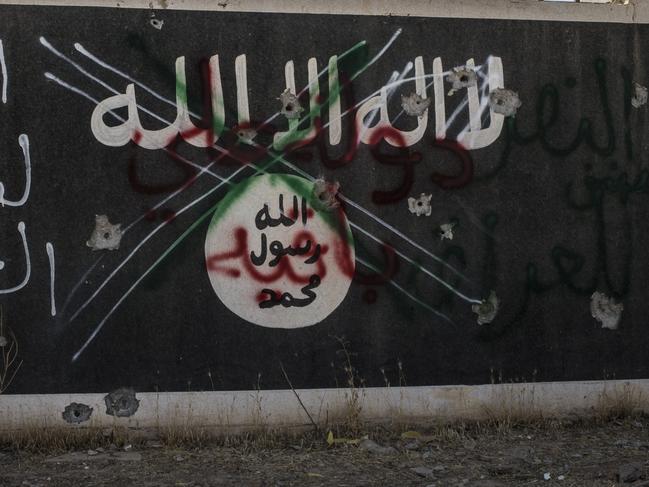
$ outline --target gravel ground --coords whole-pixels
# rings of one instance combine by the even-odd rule
[[[493,487],[509,485],[611,486],[616,485],[649,487],[649,419],[615,420],[597,424],[542,424],[522,426],[460,427],[438,428],[431,432],[384,431],[354,442],[339,440],[329,447],[323,435],[262,442],[255,440],[228,447],[207,443],[199,447],[186,443],[185,448],[173,447],[162,440],[151,440],[118,447],[110,443],[103,447],[64,452],[36,453],[7,447],[0,451],[0,486],[11,486],[292,486],[472,486]]]

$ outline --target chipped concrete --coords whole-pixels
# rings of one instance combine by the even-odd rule
[[[617,303],[612,297],[608,297],[603,293],[597,291],[592,294],[590,307],[592,316],[600,323],[602,328],[614,330],[618,328],[622,312],[624,308],[623,303]]]
[[[430,216],[432,212],[432,208],[430,203],[432,198],[432,194],[421,193],[418,198],[410,197],[408,199],[408,203],[409,211],[417,216],[425,215],[426,216]]]
[[[477,319],[477,323],[480,325],[491,323],[495,318],[498,312],[499,306],[498,298],[493,290],[490,293],[488,298],[483,300],[480,304],[476,304],[472,305],[472,311],[478,315]]]
[[[85,244],[93,250],[115,250],[119,248],[122,235],[121,224],[111,224],[106,215],[96,215],[95,222],[95,228],[90,238]]]
[[[453,231],[454,227],[457,225],[454,221],[449,223],[441,224],[440,227],[440,240],[448,239],[449,240],[453,240],[454,236]]]
[[[465,66],[453,68],[447,76],[447,82],[452,83],[452,89],[448,92],[448,96],[452,96],[456,92],[462,89],[477,86],[477,76],[475,71]]]
[[[164,20],[156,19],[157,18],[153,18],[151,19],[150,20],[150,25],[155,28],[159,30],[161,30],[163,26],[164,22]]]
[[[639,108],[647,103],[648,99],[648,89],[644,86],[638,83],[634,83],[634,93],[631,100],[631,103],[634,108]]]
[[[497,88],[490,92],[489,99],[490,108],[496,113],[506,116],[515,116],[518,109],[522,106],[522,102],[519,97],[518,93],[508,89],[502,88]]]
[[[140,401],[136,398],[136,394],[133,389],[125,388],[120,388],[106,395],[104,399],[106,406],[106,414],[118,417],[129,417],[136,413],[139,407]]]
[[[413,116],[422,117],[428,108],[431,103],[431,99],[429,98],[426,99],[421,97],[418,93],[412,93],[407,96],[401,95],[401,105],[403,109],[408,115]]]
[[[340,186],[339,182],[330,183],[321,178],[314,181],[314,185],[313,192],[323,208],[323,209],[328,210],[338,207],[339,203],[336,197],[338,193]]]
[[[85,404],[73,402],[71,404],[67,405],[62,413],[62,418],[67,422],[73,424],[77,424],[82,423],[89,420],[93,412],[93,408]]]
[[[287,88],[280,96],[279,99],[283,106],[281,112],[287,119],[294,119],[299,118],[300,114],[304,109],[301,105],[296,95],[294,94]]]

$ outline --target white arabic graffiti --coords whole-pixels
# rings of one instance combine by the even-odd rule
[[[411,146],[422,140],[428,125],[428,107],[417,121],[417,127],[409,132],[393,129],[388,112],[388,96],[391,89],[409,80],[415,82],[417,95],[423,100],[428,100],[426,79],[432,78],[433,89],[436,138],[445,138],[448,128],[460,111],[468,106],[469,124],[456,138],[469,151],[489,146],[500,136],[505,117],[489,107],[489,92],[504,87],[503,66],[500,58],[491,56],[487,60],[482,92],[476,83],[466,87],[466,98],[451,116],[447,118],[444,86],[445,78],[441,58],[434,58],[432,76],[425,73],[423,57],[415,58],[415,78],[402,78],[384,86],[374,95],[367,98],[359,107],[354,122],[361,130],[360,141],[366,144],[375,143],[377,139],[376,133],[391,128],[385,139],[392,146]],[[175,63],[176,81],[176,120],[160,130],[144,130],[140,121],[134,83],[128,84],[124,92],[102,100],[96,107],[91,118],[91,130],[98,141],[107,146],[123,146],[132,140],[141,147],[152,150],[165,148],[178,134],[194,147],[211,147],[218,139],[223,129],[225,112],[223,91],[218,55],[213,55],[209,62],[213,130],[199,129],[191,121],[188,107],[184,56],[177,58]],[[310,125],[299,130],[300,119],[288,119],[289,130],[274,134],[273,149],[281,150],[292,141],[310,139],[316,135],[315,121],[321,114],[318,66],[315,58],[310,58],[307,63],[310,106],[308,114]],[[250,122],[246,55],[239,55],[235,62],[238,123],[242,125]],[[341,139],[341,117],[340,96],[330,96],[329,108],[330,144],[337,145]],[[328,65],[328,83],[329,93],[339,94],[337,56],[331,56]],[[120,125],[108,126],[104,120],[104,115],[126,106],[129,116]],[[294,62],[290,59],[285,65],[286,88],[289,93],[296,94]],[[368,114],[379,111],[379,120],[371,127],[364,122]],[[482,115],[488,109],[490,114],[488,127],[482,128]],[[474,60],[469,58],[464,69],[477,72]],[[248,134],[248,138],[253,139],[256,134]]]

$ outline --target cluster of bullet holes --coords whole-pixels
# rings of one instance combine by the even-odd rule
[[[136,413],[139,407],[140,401],[136,398],[136,394],[133,389],[125,388],[120,388],[106,395],[104,399],[106,406],[106,414],[117,417],[129,417]],[[63,420],[70,424],[79,424],[89,421],[94,409],[86,404],[73,402],[66,406],[62,414]]]

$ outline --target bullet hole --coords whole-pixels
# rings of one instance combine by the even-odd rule
[[[85,404],[72,402],[71,404],[67,405],[62,413],[62,418],[67,422],[73,424],[77,424],[82,423],[89,420],[94,409]]]
[[[457,224],[456,222],[451,222],[449,223],[441,224],[439,228],[440,236],[440,240],[448,239],[449,240],[453,240],[454,234],[453,235],[453,230]]]
[[[252,128],[241,128],[237,131],[237,135],[241,141],[247,144],[254,144],[253,140],[257,135],[257,131]]]
[[[476,304],[472,305],[472,311],[478,315],[477,319],[477,323],[480,325],[491,323],[495,318],[497,314],[499,307],[499,303],[495,291],[492,290],[490,293],[488,298],[483,300],[480,304]]]
[[[418,198],[410,197],[408,199],[408,203],[409,211],[417,216],[425,215],[426,216],[430,216],[432,212],[432,208],[430,202],[432,198],[432,194],[427,195],[422,192]]]
[[[496,113],[506,116],[514,116],[522,104],[520,99],[518,93],[508,89],[501,88],[497,88],[490,92],[489,98],[490,108]]]
[[[623,303],[617,303],[614,298],[607,296],[603,293],[597,291],[592,294],[590,306],[591,314],[597,321],[601,323],[601,327],[604,328],[614,330],[618,328],[622,312],[624,308]]]
[[[163,26],[164,22],[164,20],[156,19],[157,18],[153,18],[151,19],[150,20],[150,25],[156,29],[159,30],[161,30]]]
[[[337,200],[337,196],[340,185],[338,181],[331,183],[320,178],[314,181],[313,193],[320,204],[322,210],[330,210],[339,206],[339,201]]]
[[[431,103],[431,99],[426,99],[422,98],[418,93],[412,93],[407,96],[401,95],[401,105],[406,114],[419,117],[423,116],[425,112],[428,108]]]
[[[282,104],[282,108],[281,113],[288,119],[295,119],[299,117],[301,112],[304,110],[295,94],[291,93],[288,87],[278,98]]]
[[[448,96],[451,96],[460,89],[472,87],[477,85],[477,76],[475,71],[466,67],[456,67],[448,74],[446,80],[452,84],[452,89],[448,92]]]
[[[634,83],[634,94],[631,100],[631,103],[634,108],[639,108],[647,103],[648,99],[648,89],[645,87],[637,83]]]
[[[96,215],[95,222],[95,228],[90,238],[85,244],[93,250],[114,250],[119,248],[122,235],[121,224],[114,225],[110,223],[106,215]]]
[[[130,417],[138,410],[140,401],[136,399],[135,391],[132,389],[124,388],[120,388],[105,396],[106,414],[117,417]]]

